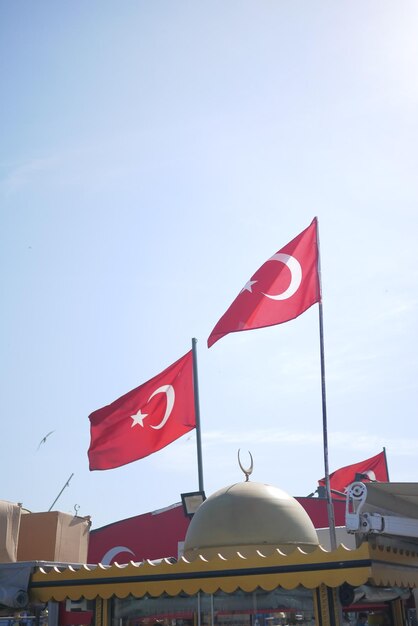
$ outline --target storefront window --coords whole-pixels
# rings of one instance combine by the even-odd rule
[[[313,595],[311,590],[300,587],[290,591],[279,589],[269,592],[260,589],[249,593],[239,590],[231,594],[220,592],[211,595],[202,593],[194,596],[180,595],[175,597],[163,596],[156,598],[145,597],[140,599],[131,597],[124,599],[114,599],[112,626],[285,626],[289,625],[314,626]]]

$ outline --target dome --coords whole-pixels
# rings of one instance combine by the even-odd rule
[[[268,485],[255,482],[242,482],[224,488],[211,495],[199,508],[191,520],[185,539],[184,554],[185,558],[193,558],[199,554],[205,557],[212,557],[219,553],[226,557],[240,552],[244,556],[249,556],[258,550],[266,556],[278,548],[287,554],[298,546],[305,551],[313,550],[318,544],[317,533],[309,516],[297,500],[278,488]]]

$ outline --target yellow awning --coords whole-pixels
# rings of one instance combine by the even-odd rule
[[[208,561],[200,557],[191,562],[184,559],[174,563],[164,560],[156,564],[151,562],[90,566],[38,567],[31,577],[29,588],[31,599],[45,602],[49,600],[108,598],[114,596],[122,598],[132,595],[139,598],[146,595],[157,597],[163,594],[175,596],[181,593],[193,595],[200,591],[209,595],[219,590],[230,593],[238,589],[251,592],[258,588],[269,591],[279,587],[293,589],[300,585],[312,589],[318,587],[321,583],[334,588],[346,583],[356,587],[368,582],[377,586],[418,587],[418,552],[390,546],[380,546],[365,542],[358,549],[349,550],[342,546],[331,553],[320,547],[308,554],[299,549],[287,555],[277,551],[268,557],[259,553],[252,557],[244,558],[238,553],[232,558],[217,557]]]
[[[316,588],[322,583],[330,587],[337,587],[345,582],[355,586],[365,584],[372,576],[372,563],[368,544],[363,544],[359,549],[349,550],[342,546],[333,552],[328,552],[319,546],[314,552],[306,553],[297,549],[288,556],[278,551],[266,557],[259,553],[251,558],[244,558],[238,554],[233,558],[224,559],[221,555],[209,561],[199,558],[191,562],[182,559],[176,563],[165,561],[155,564],[148,562],[137,564],[132,562],[126,565],[66,567],[38,568],[32,576],[30,584],[31,599],[42,601],[86,598],[91,599],[98,597],[107,599],[113,596],[123,598],[132,595],[136,597],[150,596],[157,597],[163,594],[174,596],[183,593],[194,595],[199,591],[210,594],[220,590],[229,593],[239,589],[249,592],[259,588],[269,591],[279,587],[291,589],[301,585],[307,588]]]

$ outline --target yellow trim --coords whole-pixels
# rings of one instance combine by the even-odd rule
[[[316,594],[314,594],[315,622],[322,625],[320,626],[341,626],[340,614],[341,614],[339,602],[336,589],[331,589],[322,583],[318,588]]]
[[[82,597],[92,600],[97,597],[108,599],[113,596],[123,598],[129,595],[141,597],[147,594],[156,598],[164,593],[174,597],[183,592],[193,596],[199,591],[210,594],[220,590],[230,594],[239,588],[249,593],[259,587],[267,591],[280,587],[292,589],[300,585],[312,589],[324,585],[334,588],[346,582],[353,586],[359,586],[369,581],[378,586],[418,587],[418,553],[393,547],[381,547],[365,543],[357,549],[349,550],[342,546],[332,553],[320,547],[308,554],[299,549],[287,555],[278,550],[270,556],[259,554],[246,558],[238,554],[232,558],[217,557],[209,560],[200,557],[190,562],[184,559],[176,563],[164,561],[155,565],[149,562],[107,566],[94,566],[38,568],[32,576],[29,589],[31,600],[43,602],[50,600],[78,599]]]
[[[335,626],[331,623],[328,602],[327,588],[324,584],[320,584],[318,590],[318,596],[320,612],[320,618],[318,615],[317,623],[321,624],[321,626]]]
[[[333,552],[328,552],[319,546],[314,552],[306,553],[299,549],[287,555],[278,551],[267,557],[260,554],[245,558],[238,554],[233,558],[226,559],[220,556],[209,561],[200,557],[191,562],[183,559],[176,563],[165,561],[158,564],[149,563],[105,566],[88,566],[44,569],[39,567],[31,578],[30,589],[31,599],[44,602],[51,599],[58,601],[83,597],[88,599],[117,597],[122,598],[131,594],[138,598],[147,594],[156,598],[164,593],[174,597],[182,592],[193,595],[200,591],[210,594],[220,590],[230,593],[239,588],[249,593],[259,587],[267,591],[280,587],[292,589],[300,585],[313,589],[322,584],[334,588],[345,582],[357,586],[366,583],[371,576],[370,557],[368,544],[364,544],[358,550],[349,550],[342,546]]]
[[[337,589],[333,588],[331,591],[332,601],[333,603],[334,621],[335,626],[341,626],[342,616],[342,614],[340,602],[337,593]]]
[[[316,590],[313,594],[313,604],[315,619],[315,624],[319,624],[320,622],[320,609],[318,599],[318,590]]]
[[[109,602],[107,599],[103,599],[102,602],[102,625],[100,626],[108,626],[109,620]]]
[[[403,605],[402,600],[399,598],[391,602],[392,615],[394,626],[404,626],[405,622],[405,614]]]
[[[102,621],[103,623],[103,603],[102,599],[98,597],[95,602],[95,616],[94,620],[95,626],[103,626]]]
[[[379,546],[375,544],[370,544],[370,556],[373,562],[372,569],[372,583],[377,586],[418,587],[418,552],[394,546]]]
[[[388,562],[399,564],[405,564],[409,566],[413,565],[418,567],[418,550],[414,550],[396,547],[397,546],[383,545],[379,545],[372,543],[369,544],[369,553],[372,558],[378,560],[384,560]]]

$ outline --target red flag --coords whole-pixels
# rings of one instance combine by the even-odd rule
[[[163,448],[196,426],[194,404],[192,350],[152,379],[121,397],[109,405],[95,411],[89,417],[91,425],[91,443],[88,451],[90,470],[102,470],[115,468],[145,457]]]
[[[320,293],[318,269],[317,220],[316,217],[306,229],[264,263],[251,278],[213,329],[208,339],[208,348],[228,333],[265,327],[286,322],[297,317],[315,303],[320,301]]]
[[[356,480],[356,474],[362,475],[360,481],[373,481],[388,482],[389,480],[385,454],[384,450],[375,456],[355,464],[343,467],[330,474],[330,488],[332,490],[344,493],[346,487]],[[325,477],[317,482],[321,486],[325,486]]]

